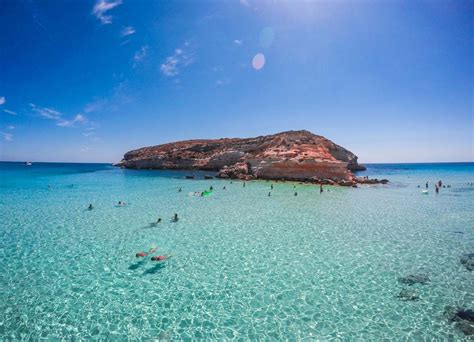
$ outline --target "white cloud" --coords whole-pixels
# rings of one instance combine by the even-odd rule
[[[10,130],[14,130],[15,128],[15,126],[11,125],[7,126],[7,129]]]
[[[110,15],[106,15],[106,12],[122,4],[122,0],[97,0],[93,8],[92,13],[94,15],[100,20],[102,24],[108,24],[112,23],[112,16]]]
[[[6,101],[5,97],[1,96],[3,97],[0,97],[0,105],[3,105]]]
[[[34,104],[30,103],[30,105],[32,108],[34,112],[45,118],[55,120],[59,120],[61,116],[61,113],[53,109],[44,107],[39,107]]]
[[[220,86],[224,86],[230,84],[230,79],[221,79],[216,81],[216,85]]]
[[[56,121],[56,125],[62,127],[73,127],[77,124],[84,124],[88,122],[87,118],[81,114],[77,114],[72,120],[67,120],[62,117],[62,113],[53,109],[49,108],[36,106],[35,104],[30,103],[30,105],[34,111],[42,117],[48,119]]]
[[[186,67],[194,62],[193,58],[187,51],[187,49],[183,48],[177,48],[172,56],[168,56],[165,60],[165,62],[161,64],[160,69],[162,73],[166,76],[170,77],[178,75],[180,71],[180,68]],[[187,47],[189,46],[189,42],[185,42],[183,46]]]
[[[249,0],[240,0],[240,3],[245,6],[250,7],[250,5],[248,1]]]
[[[87,122],[87,121],[86,117],[81,114],[77,114],[72,120],[64,120],[62,119],[58,120],[57,125],[57,126],[64,127],[73,127],[76,123],[80,123],[82,124]]]
[[[236,45],[240,45],[239,46],[243,44],[243,41],[241,40],[236,39],[233,41]]]
[[[131,26],[127,26],[129,27],[124,27],[121,32],[121,36],[123,37],[131,35],[135,33],[136,32],[134,28]]]
[[[13,111],[5,109],[3,111],[8,114],[13,115],[17,115],[17,113]]]
[[[135,67],[137,67],[139,63],[140,63],[147,57],[149,48],[146,44],[145,46],[143,46],[137,51],[136,52],[133,57],[134,64],[132,65]]]
[[[14,134],[1,132],[2,136],[3,134],[4,141],[9,141],[7,142],[13,141],[13,135]]]

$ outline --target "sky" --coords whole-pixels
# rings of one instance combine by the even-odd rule
[[[185,139],[258,136],[289,130],[305,129],[328,138],[358,155],[361,162],[429,162],[474,161],[474,1],[363,0],[355,1],[266,1],[244,0],[207,1],[121,0],[2,0],[0,6],[0,161],[117,162],[130,149]]]

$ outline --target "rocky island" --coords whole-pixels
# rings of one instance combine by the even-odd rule
[[[322,136],[317,135],[305,130],[298,131],[288,131],[270,135],[251,138],[229,138],[201,140],[188,140],[141,148],[127,152],[121,162],[115,165],[127,168],[138,169],[208,170],[217,172],[217,177],[246,180],[258,179],[300,181],[327,184],[337,184],[350,186],[359,183],[372,183],[385,182],[354,177],[353,171],[365,170],[364,166],[359,164],[356,155]]]

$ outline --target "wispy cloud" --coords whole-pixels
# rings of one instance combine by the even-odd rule
[[[86,117],[81,114],[77,114],[72,120],[62,120],[62,119],[57,122],[57,125],[61,127],[72,127],[77,123],[85,124],[87,121]]]
[[[233,41],[236,45],[240,45],[239,46],[243,44],[243,41],[241,40],[236,39]]]
[[[135,53],[133,57],[133,66],[136,67],[143,61],[145,60],[145,59],[148,55],[149,48],[146,44],[145,46],[143,46],[137,51]]]
[[[250,2],[249,4],[248,0],[240,0],[240,4],[241,4],[247,7],[250,7]]]
[[[41,117],[55,121],[57,126],[64,127],[73,127],[77,124],[83,124],[88,122],[87,118],[81,114],[77,114],[73,119],[69,120],[63,118],[62,113],[54,109],[45,107],[40,107],[34,104],[30,103],[30,105],[33,111],[41,116]]]
[[[194,60],[191,55],[187,50],[189,43],[185,42],[183,48],[177,48],[173,55],[167,57],[164,62],[160,67],[161,72],[166,76],[170,77],[178,75],[180,71],[180,69],[188,66],[194,62]]]
[[[122,4],[122,0],[97,0],[93,8],[92,13],[95,16],[100,20],[102,24],[108,24],[112,23],[112,16],[106,14],[108,11]]]
[[[59,120],[61,117],[61,113],[53,109],[45,107],[39,107],[32,103],[30,103],[32,110],[41,116],[45,118],[55,120]]]
[[[13,115],[17,115],[17,113],[13,111],[5,109],[3,111],[8,114]]]
[[[1,96],[3,97],[0,97],[0,105],[3,105],[6,101],[5,97]]]
[[[7,126],[7,129],[10,130],[14,130],[15,128],[15,126],[11,125]]]
[[[121,32],[121,36],[123,37],[131,35],[135,33],[136,32],[134,28],[131,26],[126,26],[128,27],[124,27]]]
[[[216,81],[216,85],[220,86],[224,86],[230,84],[230,79],[220,79]]]
[[[3,136],[4,141],[11,142],[9,141],[13,141],[13,134],[9,133],[1,132],[1,133]]]

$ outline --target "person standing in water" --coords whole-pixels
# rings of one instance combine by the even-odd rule
[[[438,195],[439,191],[439,187],[436,183],[435,185],[435,191]]]
[[[243,186],[244,187],[246,187],[246,183],[244,181]]]
[[[175,213],[173,218],[172,221],[173,222],[178,222],[179,218],[178,219],[178,215],[179,214]]]
[[[91,203],[90,205],[89,203],[88,210],[92,210],[93,209],[93,205]]]
[[[323,193],[323,186],[324,185],[320,184],[320,193]]]
[[[426,189],[428,188],[428,183],[427,181],[425,185]]]
[[[299,194],[296,192],[295,191],[294,196],[297,196]]]
[[[271,196],[271,192],[268,192],[268,196],[270,197]]]
[[[274,187],[273,188],[273,184],[272,183],[270,187],[271,189],[272,191]]]
[[[178,190],[178,192],[181,192],[182,190],[181,186]]]

